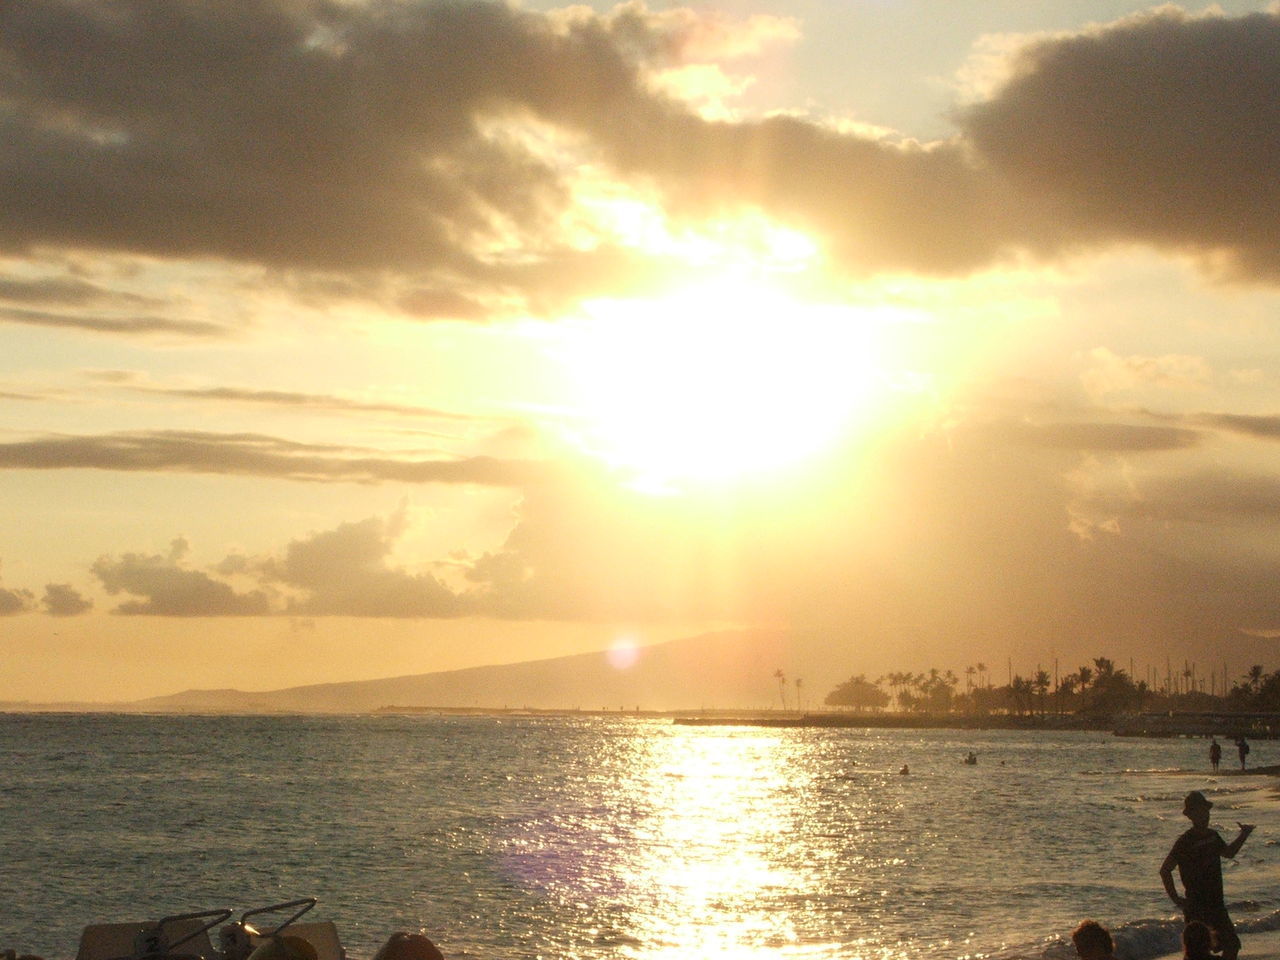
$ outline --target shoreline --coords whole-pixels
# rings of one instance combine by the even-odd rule
[[[694,726],[732,726],[981,730],[998,729],[1029,731],[1109,731],[1118,736],[1165,738],[1180,737],[1267,740],[1280,738],[1280,714],[1144,714],[1128,716],[1086,716],[1071,714],[1016,715],[1010,714],[923,714],[883,713],[874,714],[745,712],[693,713],[685,711],[674,716],[674,724]]]
[[[681,726],[749,726],[773,728],[811,728],[854,729],[1062,731],[1108,732],[1121,737],[1174,738],[1207,738],[1263,740],[1280,739],[1280,713],[1228,713],[1224,712],[1162,713],[1128,715],[903,713],[899,712],[800,712],[771,709],[612,709],[414,705],[386,705],[368,710],[324,710],[219,708],[206,706],[183,709],[159,709],[152,705],[128,704],[40,704],[0,700],[0,716],[43,715],[236,716],[419,716],[533,718],[633,718],[668,721]]]

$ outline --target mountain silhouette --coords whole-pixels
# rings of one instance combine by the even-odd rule
[[[364,712],[385,708],[418,709],[649,710],[764,709],[782,706],[776,671],[790,669],[789,636],[782,632],[753,630],[719,632],[642,647],[382,679],[319,684],[256,692],[233,689],[191,690],[112,706],[156,712]],[[796,704],[794,688],[787,690],[788,706]]]

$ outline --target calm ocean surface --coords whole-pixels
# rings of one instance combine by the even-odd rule
[[[1280,808],[1267,777],[1209,776],[1205,740],[1125,740],[1102,734],[693,728],[647,719],[434,717],[189,717],[98,715],[0,715],[0,946],[71,958],[82,926],[221,907],[244,909],[310,895],[321,901],[309,918],[335,920],[350,957],[365,960],[394,929],[425,930],[451,959],[672,958],[1066,958],[1063,937],[1086,915],[1112,926],[1129,957],[1151,957],[1173,949],[1179,929],[1155,873],[1185,821],[1178,812],[1184,791],[1204,788],[1216,802],[1212,824],[1231,839],[1238,819],[1260,824],[1237,862],[1226,866],[1227,895],[1243,935],[1280,926]],[[1257,742],[1251,762],[1280,763],[1280,743]],[[980,755],[977,767],[959,762],[970,748]]]

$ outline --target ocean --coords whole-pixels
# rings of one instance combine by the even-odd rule
[[[1248,950],[1250,934],[1280,928],[1280,812],[1269,777],[1238,776],[1230,743],[1222,775],[1209,774],[1206,740],[1143,740],[1080,732],[833,730],[677,726],[667,720],[622,717],[204,716],[0,714],[0,947],[69,959],[85,924],[141,920],[218,907],[242,910],[311,895],[321,902],[307,919],[334,920],[350,958],[367,960],[393,930],[424,930],[448,957],[480,960],[838,958],[1065,960],[1073,955],[1067,937],[1079,920],[1091,916],[1114,930],[1123,956],[1140,960],[1175,950],[1180,929],[1156,876],[1159,863],[1186,823],[1179,810],[1184,792],[1201,788],[1216,802],[1212,824],[1231,840],[1237,819],[1259,825],[1237,860],[1224,866],[1228,899]],[[1280,743],[1258,741],[1250,763],[1278,763]]]

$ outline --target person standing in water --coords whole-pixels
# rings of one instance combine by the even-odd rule
[[[1246,770],[1246,760],[1247,756],[1250,751],[1250,747],[1245,737],[1242,736],[1237,739],[1237,745],[1241,771]]]
[[[1212,740],[1209,750],[1210,759],[1213,772],[1218,773],[1222,753],[1222,749],[1215,736]]]
[[[1160,867],[1159,872],[1164,888],[1171,901],[1183,911],[1186,921],[1201,921],[1214,932],[1223,960],[1236,960],[1241,945],[1225,905],[1220,860],[1234,858],[1254,829],[1254,825],[1238,823],[1239,835],[1228,845],[1219,834],[1208,826],[1212,804],[1200,791],[1191,791],[1185,798],[1182,814],[1191,820],[1192,826],[1177,839]],[[1177,866],[1185,894],[1179,895],[1173,879],[1173,869]]]

